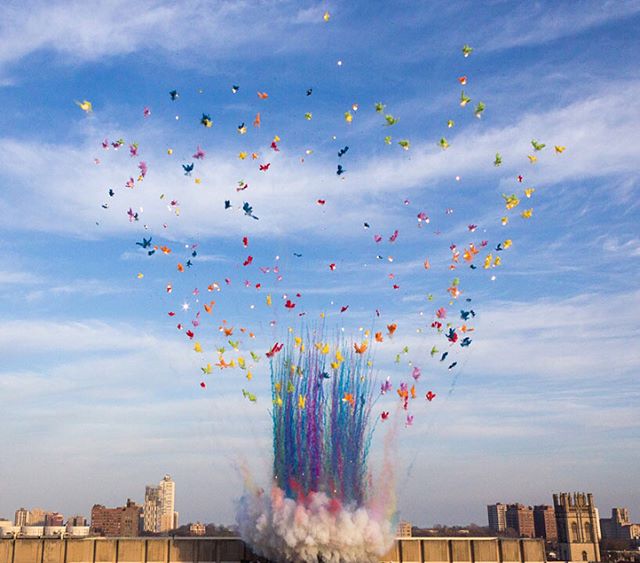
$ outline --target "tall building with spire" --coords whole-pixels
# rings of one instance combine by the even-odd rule
[[[147,486],[145,491],[144,514],[144,531],[154,533],[165,533],[178,527],[177,516],[177,512],[175,512],[175,482],[166,474],[158,486]]]

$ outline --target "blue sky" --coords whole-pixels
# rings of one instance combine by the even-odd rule
[[[5,434],[0,465],[0,516],[9,517],[21,505],[88,514],[93,503],[121,504],[129,497],[142,501],[144,485],[173,474],[181,519],[232,522],[241,483],[236,468],[245,458],[258,478],[267,478],[269,466],[268,367],[263,358],[248,383],[239,370],[213,373],[202,391],[200,366],[216,359],[221,319],[256,332],[255,341],[243,336],[242,349],[263,353],[290,328],[326,315],[326,326],[360,338],[361,330],[398,322],[397,335],[377,350],[376,374],[400,382],[418,364],[437,400],[411,407],[416,423],[398,434],[397,473],[400,515],[417,523],[486,521],[485,504],[496,502],[550,503],[553,491],[591,490],[602,512],[623,505],[639,516],[638,446],[640,437],[638,320],[640,137],[639,2],[341,3],[251,2],[106,2],[90,9],[81,2],[9,2],[0,7],[0,336],[0,420]],[[460,366],[452,371],[428,354],[433,344],[447,350],[446,340],[428,327],[440,305],[454,314],[467,305],[477,313],[471,347],[450,349]],[[452,243],[460,249],[487,239],[491,248],[508,238],[514,241],[497,269],[449,268]],[[190,327],[196,309],[212,298],[217,305],[196,330],[206,352],[197,355],[177,323]],[[501,193],[521,192],[527,186],[537,190],[513,212],[506,212]],[[134,243],[149,236],[174,252],[149,256]],[[446,291],[456,275],[470,303],[449,304]],[[123,186],[144,159],[149,175],[131,191]],[[199,145],[207,152],[190,177],[181,171]],[[380,100],[399,123],[387,128],[373,105]],[[197,243],[195,265],[180,275],[175,265],[186,260]],[[101,149],[104,138],[127,141],[119,151]],[[235,209],[245,200],[252,203],[258,222]],[[249,387],[260,396],[257,405],[243,400],[240,388]],[[548,145],[530,165],[532,138]],[[73,102],[91,100],[94,112],[86,114]],[[458,106],[461,88],[473,99],[469,107]],[[239,160],[240,151],[259,152],[259,160]],[[472,114],[478,100],[487,104],[481,120]],[[431,222],[419,228],[416,215],[424,210]],[[211,129],[198,124],[203,112],[212,116]],[[140,212],[140,222],[128,222],[128,207]],[[526,207],[535,209],[529,221],[515,213]],[[139,144],[140,157],[130,159],[128,145]],[[407,344],[411,350],[396,364],[393,357]],[[436,144],[444,135],[452,145],[444,152]],[[285,309],[283,294],[297,302],[296,309]],[[223,286],[219,293],[205,290],[215,280]],[[461,56],[464,43],[475,49],[469,58]],[[500,168],[493,165],[496,151],[504,158]],[[268,146],[278,134],[278,153]],[[178,199],[180,213],[166,206]],[[240,179],[250,188],[235,192]],[[261,128],[251,126],[260,111]],[[396,144],[408,138],[408,152]]]

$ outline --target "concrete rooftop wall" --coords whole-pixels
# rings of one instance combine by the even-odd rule
[[[0,563],[241,563],[266,561],[253,555],[248,547],[239,538],[91,538],[75,539],[20,538],[16,539],[0,539]],[[390,550],[380,559],[381,563],[545,563],[544,545],[541,540],[528,540],[485,538],[403,538],[397,540]]]

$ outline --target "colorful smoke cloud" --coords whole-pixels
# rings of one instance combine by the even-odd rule
[[[273,443],[273,472],[270,492],[257,487],[246,480],[246,492],[240,500],[237,517],[241,536],[258,553],[275,561],[315,563],[319,561],[337,563],[377,561],[393,542],[395,503],[391,463],[385,462],[377,487],[367,466],[373,430],[370,419],[374,384],[366,343],[354,346],[338,340],[332,345],[307,332],[305,337],[292,339],[271,360]]]

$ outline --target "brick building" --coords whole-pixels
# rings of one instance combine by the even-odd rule
[[[64,526],[64,516],[57,512],[52,512],[45,515],[45,520],[44,525],[53,527],[58,526]]]
[[[142,510],[141,506],[128,499],[125,507],[107,508],[102,505],[94,505],[91,512],[91,533],[97,535],[109,537],[135,537],[139,535]]]
[[[557,543],[558,537],[554,508],[552,506],[544,505],[534,506],[533,512],[534,518],[535,537],[542,538],[549,542]]]
[[[507,528],[510,528],[516,531],[520,537],[529,538],[535,537],[535,532],[533,510],[530,506],[526,506],[518,503],[507,505],[506,514],[506,522]]]

